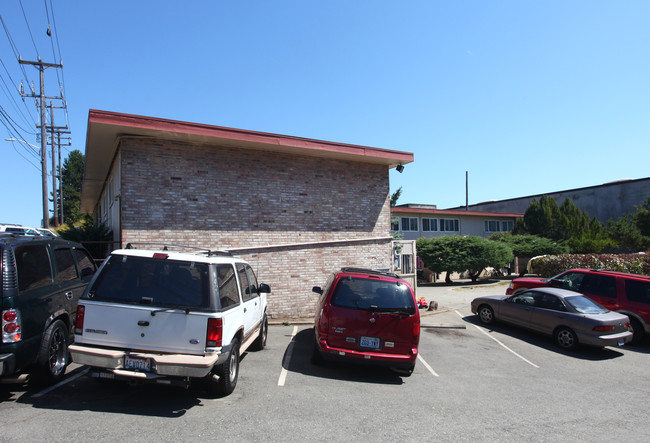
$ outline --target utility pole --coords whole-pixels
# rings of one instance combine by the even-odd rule
[[[52,159],[52,183],[53,205],[53,217],[54,227],[59,227],[58,218],[58,201],[57,197],[56,176],[55,144],[54,137],[54,124],[53,103],[50,101],[51,133]]]
[[[40,126],[41,132],[41,162],[42,184],[42,196],[43,214],[42,227],[49,228],[48,194],[47,175],[47,161],[46,154],[47,140],[45,114],[45,99],[46,99],[44,87],[44,70],[51,67],[58,68],[62,68],[61,64],[44,63],[39,58],[38,62],[28,61],[24,61],[19,58],[19,64],[23,64],[32,65],[39,69],[40,79],[40,91],[39,96],[40,118],[41,122]],[[46,97],[49,98],[60,99],[63,97]],[[37,97],[34,92],[30,97]]]

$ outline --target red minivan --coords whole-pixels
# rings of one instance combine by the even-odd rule
[[[324,360],[344,360],[361,363],[369,363],[386,366],[402,375],[409,376],[413,371],[417,357],[420,334],[420,318],[413,289],[407,282],[399,278],[396,274],[360,268],[343,268],[329,276],[324,287],[314,287],[312,291],[320,295],[317,305],[314,326],[315,340],[312,361],[318,363]]]

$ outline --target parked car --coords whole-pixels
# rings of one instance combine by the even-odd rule
[[[9,376],[24,372],[30,374],[30,380],[46,383],[52,383],[61,380],[69,363],[68,346],[73,339],[72,328],[74,324],[78,300],[96,270],[92,257],[81,245],[53,237],[35,237],[6,233],[0,235],[0,292],[2,304],[2,342],[0,346],[0,376]]]
[[[487,296],[474,299],[471,303],[471,311],[478,316],[480,321],[486,324],[490,324],[498,320],[551,336],[561,348],[568,350],[574,349],[580,344],[599,347],[610,346],[621,346],[632,340],[629,318],[625,315],[609,311],[589,298],[571,291],[555,288],[538,288],[522,291],[510,296]]]
[[[24,226],[15,224],[0,224],[0,233],[9,233],[18,235],[33,236],[42,236],[43,234],[38,230],[34,228]]]
[[[260,350],[265,348],[268,330],[266,294],[270,292],[270,286],[258,282],[251,265],[224,252],[204,250],[194,253],[144,249],[122,249],[111,252],[80,299],[75,328],[75,344],[69,347],[74,361],[91,367],[89,375],[95,378],[158,383],[188,387],[192,381],[205,380],[211,392],[226,396],[233,391],[238,380],[240,355],[249,349]]]
[[[571,269],[550,278],[537,278],[527,277],[514,279],[506,290],[506,294],[514,294],[526,289],[541,287],[556,287],[581,293],[602,305],[607,309],[627,315],[630,320],[634,335],[632,343],[640,343],[650,331],[650,277],[642,275],[598,269]]]
[[[316,364],[326,360],[343,360],[388,366],[395,371],[408,377],[413,371],[418,353],[418,347],[420,336],[420,318],[413,290],[410,285],[395,274],[367,269],[351,268],[344,268],[331,274],[323,287],[314,286],[313,291],[319,295],[314,324],[315,340],[312,359]]]

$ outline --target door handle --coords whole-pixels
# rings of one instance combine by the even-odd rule
[[[73,293],[70,291],[65,293],[66,298],[69,300],[73,298]]]
[[[147,321],[138,321],[137,325],[138,324],[140,326],[148,326],[151,324]]]
[[[247,308],[244,308],[244,313],[247,312]]]

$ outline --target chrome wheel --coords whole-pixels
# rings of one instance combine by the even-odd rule
[[[561,327],[556,331],[555,338],[558,345],[565,350],[569,350],[573,349],[577,346],[578,342],[577,338],[574,332],[570,329],[565,327]]]
[[[480,307],[478,312],[479,318],[481,322],[486,324],[490,324],[494,322],[494,312],[492,308],[488,305],[484,305]]]
[[[49,345],[49,369],[53,377],[59,377],[64,372],[67,365],[67,340],[65,336],[65,332],[60,328],[55,328],[51,337]]]

